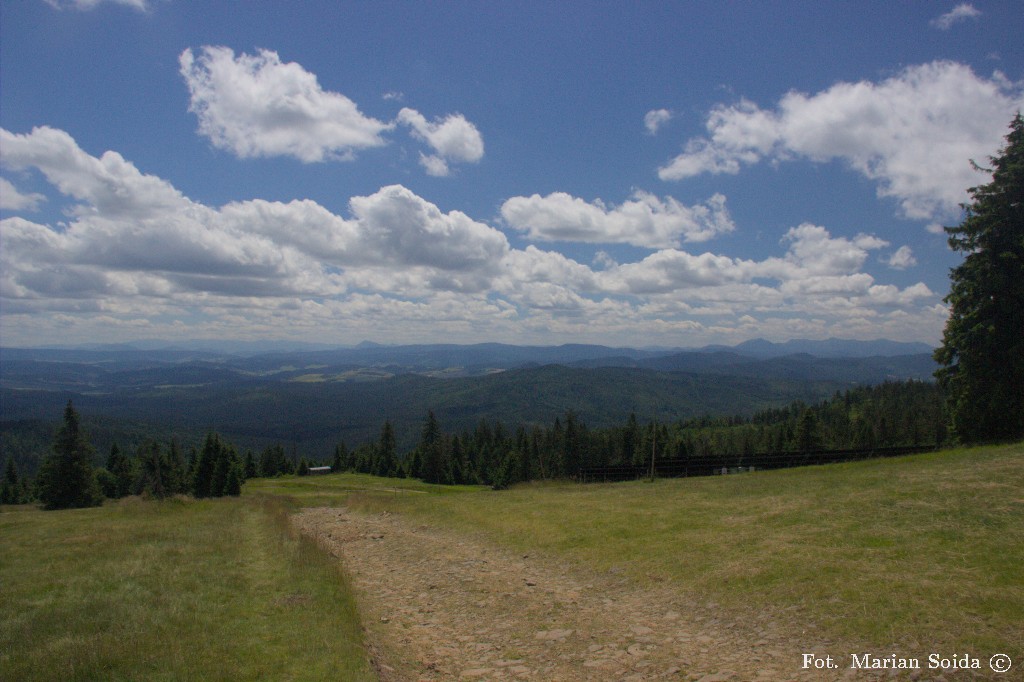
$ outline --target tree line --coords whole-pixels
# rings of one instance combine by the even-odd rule
[[[519,482],[542,479],[576,478],[584,468],[648,464],[651,460],[767,452],[797,452],[946,444],[948,437],[945,404],[941,389],[933,383],[911,381],[851,389],[813,406],[797,402],[783,408],[764,410],[751,416],[703,417],[669,423],[639,420],[635,412],[619,427],[591,429],[572,411],[556,417],[550,425],[509,427],[500,421],[481,420],[475,428],[455,433],[444,432],[432,411],[425,418],[417,446],[402,455],[396,452],[394,428],[386,421],[377,440],[351,449],[340,442],[330,463],[333,471],[350,471],[381,476],[418,478],[428,483],[489,485],[500,489]]]
[[[103,467],[94,467],[95,451],[82,428],[79,414],[69,400],[63,414],[63,419],[54,437],[51,453],[44,459],[34,481],[19,476],[13,458],[8,458],[0,486],[0,503],[17,504],[39,501],[47,510],[99,506],[104,499],[115,499],[131,495],[140,495],[160,499],[179,494],[188,494],[197,498],[239,496],[247,473],[255,473],[250,467],[251,461],[241,458],[234,447],[211,431],[200,449],[192,448],[186,460],[175,438],[165,445],[153,440],[145,442],[133,453],[122,452],[117,443],[113,444]]]
[[[520,482],[548,479],[575,479],[584,468],[648,464],[654,456],[657,460],[720,455],[944,444],[949,438],[943,392],[936,383],[910,381],[850,389],[812,406],[801,402],[744,416],[707,416],[673,422],[643,421],[632,412],[621,426],[591,430],[573,411],[555,417],[549,425],[509,426],[498,420],[482,420],[473,428],[454,433],[446,432],[432,411],[426,415],[415,447],[399,453],[394,426],[385,420],[377,439],[351,448],[338,442],[331,457],[312,461],[276,443],[256,455],[250,450],[243,454],[215,432],[208,433],[202,446],[184,453],[174,438],[164,445],[153,440],[141,444],[134,453],[122,452],[115,442],[103,467],[92,467],[94,451],[83,432],[77,412],[69,401],[51,450],[32,484],[20,477],[9,458],[0,487],[0,503],[39,502],[52,509],[100,504],[104,498],[144,495],[158,499],[182,493],[199,498],[239,494],[246,479],[308,473],[311,466],[326,465],[333,471],[365,473],[386,477],[408,477],[439,484],[479,484],[501,489]]]

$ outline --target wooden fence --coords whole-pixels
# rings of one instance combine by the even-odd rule
[[[675,477],[702,476],[835,463],[906,455],[934,451],[937,445],[924,446],[907,446],[865,449],[833,450],[820,450],[801,452],[772,452],[694,456],[678,459],[654,459],[654,477]],[[579,480],[586,482],[619,481],[640,479],[651,476],[651,466],[649,462],[643,465],[627,465],[583,468]]]

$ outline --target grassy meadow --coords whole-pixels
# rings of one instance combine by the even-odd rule
[[[728,476],[611,484],[529,484],[501,492],[434,488],[410,481],[395,482],[392,491],[372,492],[375,479],[368,477],[336,476],[252,482],[254,488],[291,496],[296,505],[345,504],[368,511],[394,511],[482,536],[520,551],[541,552],[569,561],[588,570],[622,572],[640,583],[667,584],[730,609],[777,608],[812,623],[827,636],[870,647],[902,646],[904,651],[1003,652],[1020,662],[1024,652],[1024,443],[1010,446],[952,450],[909,457]],[[446,494],[419,494],[432,489]]]
[[[270,498],[202,500],[176,499],[159,502],[130,498],[98,508],[50,512],[7,507],[0,518],[0,680],[375,680],[367,661],[358,614],[343,577],[313,543],[289,534],[286,507]]]
[[[739,614],[766,607],[815,629],[818,636],[879,651],[1001,653],[1024,660],[1024,444],[940,452],[896,459],[718,477],[607,484],[539,483],[499,492],[472,486],[450,487],[348,474],[249,481],[241,499],[144,501],[135,497],[92,509],[56,512],[6,507],[0,517],[0,680],[366,680],[374,678],[361,637],[359,617],[343,574],[313,543],[290,533],[287,516],[298,507],[345,505],[368,513],[387,511],[481,537],[516,550],[550,556],[588,571],[613,571],[640,584],[667,586]]]

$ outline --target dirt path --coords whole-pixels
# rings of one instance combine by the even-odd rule
[[[697,681],[818,679],[817,675],[799,669],[801,651],[834,651],[835,644],[817,639],[813,630],[796,632],[792,623],[783,626],[786,614],[750,613],[740,620],[727,617],[715,604],[682,597],[668,588],[642,589],[619,574],[588,575],[548,559],[514,553],[447,530],[415,524],[394,514],[360,515],[341,508],[305,510],[294,519],[298,528],[316,539],[345,565],[353,580],[381,677],[386,682],[413,680],[676,680]],[[869,679],[861,670],[856,679]]]

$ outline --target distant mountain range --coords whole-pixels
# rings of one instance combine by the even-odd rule
[[[712,345],[699,348],[615,348],[598,345],[568,344],[556,346],[527,346],[496,343],[387,345],[365,342],[353,347],[344,347],[296,342],[195,340],[180,342],[144,341],[121,344],[94,344],[75,346],[52,346],[33,348],[0,348],[0,359],[34,359],[46,361],[121,362],[132,364],[152,362],[185,362],[196,359],[215,361],[236,358],[262,358],[262,364],[273,364],[285,356],[361,366],[390,365],[413,368],[462,367],[479,367],[510,368],[527,364],[565,364],[603,360],[636,360],[695,353],[730,353],[747,358],[770,358],[798,354],[806,354],[821,358],[897,356],[931,353],[933,348],[923,343],[896,342],[882,339],[870,341],[834,339],[823,340],[791,340],[780,344],[756,338],[733,346]]]
[[[649,350],[574,344],[555,346],[521,346],[492,343],[465,345],[443,344],[390,346],[364,344],[353,348],[231,353],[207,349],[110,347],[82,349],[0,348],[0,389],[64,391],[99,394],[129,390],[245,384],[254,382],[353,383],[384,380],[411,373],[441,379],[476,377],[504,371],[556,365],[577,369],[619,368],[794,381],[832,381],[847,384],[869,384],[898,379],[930,380],[936,367],[929,346],[888,341],[850,341],[833,339],[824,341],[790,341],[780,345],[759,339],[731,347],[713,346],[692,350]]]

